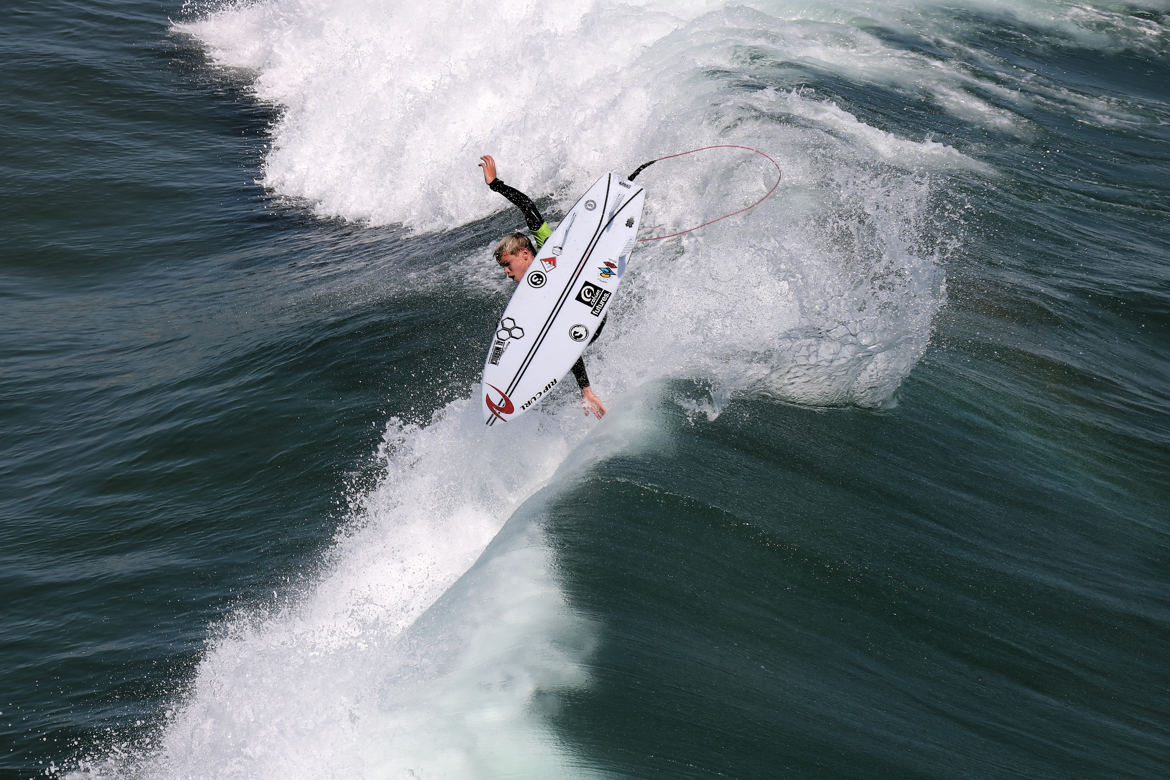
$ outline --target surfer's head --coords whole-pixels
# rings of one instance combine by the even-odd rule
[[[529,238],[525,233],[516,232],[503,237],[495,249],[494,255],[497,262],[504,270],[508,277],[517,282],[521,279],[534,258],[535,251]]]

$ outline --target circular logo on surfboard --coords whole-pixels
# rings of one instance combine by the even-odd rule
[[[591,211],[595,209],[597,204],[594,200],[590,199],[590,200],[585,201],[584,205],[585,209]]]
[[[589,331],[587,327],[581,324],[575,324],[570,328],[569,333],[570,338],[575,342],[580,342],[585,340],[589,336]]]
[[[537,270],[529,273],[527,280],[528,284],[532,287],[538,289],[544,286],[547,280],[546,275],[541,271]]]

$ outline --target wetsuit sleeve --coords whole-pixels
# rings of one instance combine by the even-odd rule
[[[580,389],[584,389],[590,386],[590,382],[584,365],[583,358],[579,357],[575,364],[572,366],[571,371]]]
[[[538,232],[545,223],[543,218],[531,199],[526,195],[518,190],[507,185],[497,178],[489,184],[490,189],[502,195],[521,210],[524,215],[529,231]]]
[[[505,197],[520,209],[524,215],[527,226],[531,232],[534,245],[539,250],[552,233],[552,229],[543,218],[535,205],[528,196],[518,190],[503,183],[501,179],[496,178],[489,184],[489,188]]]

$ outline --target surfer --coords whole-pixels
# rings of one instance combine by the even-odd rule
[[[536,252],[552,233],[552,229],[543,218],[529,197],[497,178],[495,160],[489,155],[483,155],[479,164],[483,170],[484,178],[490,189],[502,195],[521,210],[532,237],[520,232],[514,232],[501,239],[494,251],[496,261],[504,270],[505,274],[516,283],[520,281],[534,258]],[[582,393],[582,400],[586,415],[591,414],[600,419],[606,412],[604,405],[592,390],[582,357],[570,369]],[[604,319],[596,330],[590,344],[600,333],[604,324]]]

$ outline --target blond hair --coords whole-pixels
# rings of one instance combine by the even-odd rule
[[[529,237],[525,234],[521,232],[514,232],[503,237],[497,245],[494,251],[494,256],[497,263],[500,263],[503,257],[526,248],[535,255],[535,250]]]

